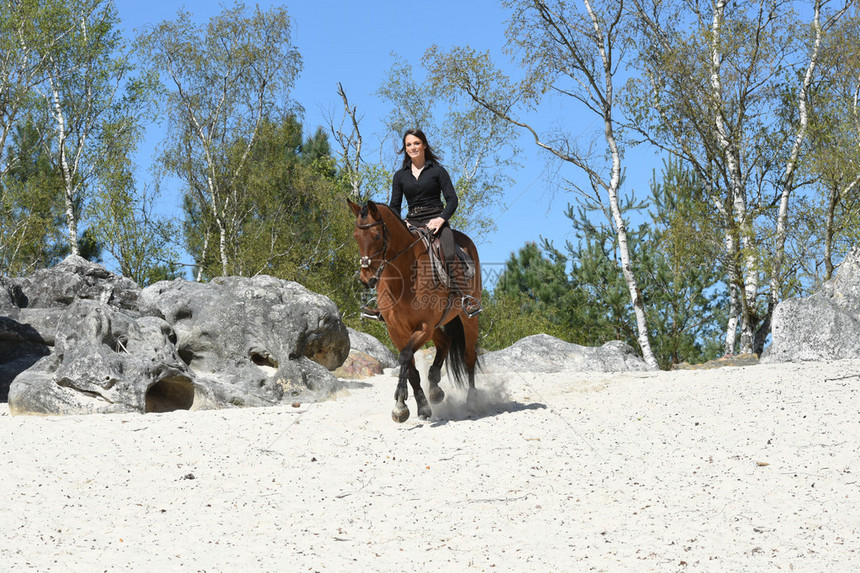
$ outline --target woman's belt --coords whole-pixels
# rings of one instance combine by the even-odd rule
[[[443,207],[433,206],[416,206],[416,207],[408,209],[407,218],[424,218],[438,216],[443,212]]]

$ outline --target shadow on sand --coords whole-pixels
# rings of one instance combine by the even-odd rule
[[[432,406],[433,416],[429,421],[430,427],[437,427],[442,426],[450,422],[471,421],[507,414],[533,410],[543,410],[547,408],[545,404],[536,402],[524,403],[515,401],[495,403],[481,403],[477,412],[470,412],[465,401],[455,400],[448,398],[445,402]]]

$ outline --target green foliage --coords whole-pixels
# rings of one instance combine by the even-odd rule
[[[377,90],[377,94],[384,100],[390,102],[393,107],[386,119],[386,123],[396,145],[400,145],[400,137],[407,129],[418,128],[427,132],[433,125],[433,114],[434,102],[427,92],[426,87],[415,80],[412,66],[403,59],[396,57],[382,86]]]
[[[571,309],[578,307],[575,300],[577,293],[571,289],[567,273],[568,259],[546,242],[544,251],[535,242],[529,242],[515,254],[511,255],[495,287],[493,302],[503,308],[515,304],[520,310],[514,320],[513,331],[523,330],[516,325],[542,329],[527,334],[534,334],[541,332],[554,335],[569,341],[579,341],[583,339],[580,332],[574,330],[569,314]]]
[[[78,256],[96,263],[104,263],[103,255],[104,253],[104,247],[99,241],[92,227],[86,229],[80,235],[78,239]],[[54,259],[58,261],[66,257],[71,254],[71,249],[69,243],[61,243],[58,248]]]
[[[306,138],[300,150],[302,161],[308,164],[312,164],[316,162],[330,162],[332,157],[331,146],[329,142],[327,133],[322,127],[318,127],[314,133]]]
[[[131,186],[121,186],[118,182],[114,182],[117,186],[96,194],[90,206],[92,217],[100,223],[93,228],[98,240],[117,262],[121,274],[144,286],[177,274],[175,261],[179,259],[175,243],[177,226],[173,219],[156,213],[157,193],[145,187],[141,190]]]
[[[301,67],[301,57],[291,42],[291,21],[285,8],[275,7],[265,11],[257,7],[251,11],[238,2],[214,17],[204,27],[194,23],[189,13],[180,11],[175,21],[164,21],[139,39],[139,50],[150,54],[149,64],[165,83],[169,135],[162,161],[163,171],[180,179],[185,186],[186,200],[197,204],[186,208],[191,215],[186,220],[187,250],[195,256],[199,269],[198,278],[215,273],[212,261],[216,255],[221,275],[254,272],[241,255],[250,243],[242,235],[251,215],[243,192],[253,188],[256,168],[251,161],[252,150],[268,125],[285,125],[291,115],[288,96]],[[300,139],[293,145],[293,152],[302,144]]]
[[[701,200],[701,184],[677,162],[669,161],[664,164],[662,183],[652,182],[651,220],[628,232],[630,250],[648,318],[653,352],[662,369],[683,361],[697,363],[715,357],[716,348],[713,343],[719,335],[723,293],[719,284],[723,276],[721,268],[716,263],[720,247],[718,231],[708,218],[712,215]],[[582,294],[581,306],[571,317],[571,322],[587,333],[586,345],[598,345],[612,339],[622,340],[636,348],[636,330],[628,289],[619,269],[613,231],[608,228],[591,224],[584,209],[578,215],[568,212],[579,234],[579,244],[567,246],[574,264],[571,274],[571,286]]]
[[[572,262],[570,278],[571,286],[579,295],[579,304],[574,308],[568,308],[566,320],[575,329],[581,332],[581,345],[598,346],[610,340],[621,340],[636,348],[636,325],[630,301],[629,291],[620,269],[614,232],[605,225],[592,225],[585,217],[584,211],[580,210],[581,219],[577,220],[571,209],[568,213],[579,233],[578,242],[567,242],[567,249]],[[628,242],[632,259],[638,260],[639,233],[628,230]]]
[[[16,126],[9,151],[10,167],[0,181],[0,274],[12,276],[27,274],[39,268],[44,268],[57,262],[61,249],[63,220],[62,183],[41,148],[38,131],[32,123],[24,123]]]
[[[343,259],[352,246],[351,221],[344,199],[346,192],[337,179],[333,160],[325,154],[328,147],[324,134],[318,134],[314,145],[302,145],[302,127],[293,116],[280,123],[265,121],[260,124],[246,161],[255,168],[245,170],[232,184],[231,195],[237,199],[233,207],[232,240],[228,246],[229,274],[251,276],[262,273],[298,281],[310,287],[312,283],[326,294],[332,294],[343,285],[338,273],[351,274],[343,269]],[[216,276],[220,271],[220,257],[217,250],[205,248],[219,239],[210,212],[202,209],[190,192],[186,197],[186,237],[193,256],[202,266],[203,276]],[[243,153],[247,143],[242,139],[233,146],[233,153]]]
[[[651,330],[652,349],[661,367],[666,368],[683,361],[698,363],[715,357],[719,351],[718,339],[724,314],[725,297],[719,285],[723,271],[714,263],[720,251],[720,236],[710,220],[712,213],[703,207],[701,184],[675,160],[664,164],[661,183],[653,182],[650,221],[628,232],[628,240]],[[566,256],[546,240],[540,249],[535,243],[528,243],[510,258],[490,300],[490,307],[509,313],[504,319],[494,318],[495,323],[504,324],[510,336],[503,336],[496,332],[489,338],[494,344],[539,332],[545,332],[574,343],[597,347],[610,340],[621,340],[637,348],[637,331],[628,288],[619,266],[615,233],[607,224],[594,224],[587,209],[570,207],[567,213],[577,234],[577,241],[566,244]],[[621,206],[627,212],[638,205],[628,201]]]
[[[563,329],[534,305],[534,301],[520,293],[485,293],[482,302],[484,310],[480,316],[480,332],[479,346],[486,351],[492,351],[505,348],[524,337],[540,333],[544,333],[561,338],[566,338]]]
[[[482,328],[487,341],[486,346],[495,345],[501,348],[525,336],[540,333],[545,333],[565,340],[582,344],[587,337],[571,318],[572,312],[581,307],[577,299],[582,294],[571,288],[567,270],[567,258],[546,242],[544,251],[536,243],[530,242],[509,258],[492,294],[487,300],[482,318]]]
[[[35,48],[36,40],[32,37],[38,32],[32,24],[41,3],[35,0],[23,0],[19,2],[0,2],[0,52],[3,56],[0,60],[0,176],[5,175],[14,164],[16,160],[9,145],[9,138],[27,122],[26,115],[27,107],[31,105],[34,96],[32,89],[39,80],[44,70]]]
[[[813,23],[809,5],[800,11],[796,2],[685,3],[650,0],[636,4],[636,27],[629,40],[634,59],[628,84],[622,95],[629,124],[641,139],[681,158],[687,168],[695,170],[707,192],[700,200],[722,210],[721,217],[710,220],[721,229],[726,248],[723,280],[743,295],[730,310],[740,321],[740,349],[759,351],[774,303],[791,294],[805,279],[798,281],[798,269],[810,277],[809,268],[828,255],[817,256],[814,234],[795,232],[810,213],[794,213],[797,194],[825,196],[825,189],[810,188],[830,164],[841,177],[852,170],[840,156],[848,147],[838,131],[850,131],[850,106],[844,98],[840,114],[833,105],[838,84],[856,86],[857,68],[848,73],[836,71],[844,62],[851,62],[857,52],[856,11],[849,3],[814,3],[823,9],[818,23]],[[808,132],[803,122],[806,111],[811,112]],[[815,49],[817,40],[823,39],[821,50]],[[778,292],[766,292],[766,283]]]
[[[813,85],[810,109],[810,123],[806,149],[807,160],[799,165],[799,172],[816,183],[802,193],[792,206],[795,223],[791,227],[788,247],[794,255],[791,260],[795,282],[803,287],[802,292],[808,292],[831,278],[835,265],[860,238],[860,161],[857,151],[860,146],[860,118],[856,101],[860,69],[860,19],[856,17],[845,19],[832,34],[826,36],[822,53],[821,72],[822,80]]]
[[[72,4],[58,0],[38,2],[25,0],[20,2],[4,3],[0,9],[0,50],[4,55],[0,60],[0,205],[0,256],[4,272],[18,273],[51,264],[67,251],[97,257],[101,247],[95,243],[98,235],[90,230],[78,233],[87,202],[96,189],[108,187],[102,176],[108,162],[122,152],[131,153],[134,149],[123,149],[114,138],[136,122],[119,119],[123,98],[118,95],[126,83],[131,69],[117,25],[115,4],[108,0],[87,0]],[[68,245],[63,245],[57,231],[62,224],[66,227]]]
[[[726,313],[726,295],[721,283],[725,272],[714,262],[719,260],[722,251],[721,238],[713,211],[707,207],[701,181],[678,160],[669,160],[663,163],[662,182],[652,181],[651,224],[644,230],[643,245],[637,258],[653,337],[654,350],[662,367],[683,362],[699,363],[715,358],[720,352],[719,340]]]
[[[496,293],[512,295],[522,293],[537,305],[544,307],[548,307],[561,297],[567,289],[567,284],[565,267],[566,259],[555,251],[551,251],[551,255],[557,255],[554,260],[545,258],[537,244],[529,241],[518,253],[512,255],[506,263],[506,267],[495,288]]]
[[[91,230],[94,237],[117,262],[121,274],[144,286],[175,274],[179,257],[176,245],[177,225],[174,219],[157,213],[156,205],[159,194],[157,186],[139,185],[135,178],[132,154],[137,148],[143,132],[141,121],[144,114],[148,112],[150,100],[156,93],[152,76],[147,76],[130,83],[123,96],[117,103],[111,121],[104,124],[104,135],[98,168],[100,184],[92,196],[87,212],[92,223]]]
[[[360,286],[355,279],[357,248],[352,237],[354,220],[346,205],[347,187],[339,178],[332,158],[326,154],[328,147],[325,134],[318,131],[311,142],[302,143],[302,128],[294,116],[280,123],[263,121],[250,149],[248,162],[255,167],[234,181],[237,203],[233,209],[235,216],[233,239],[228,248],[231,274],[249,276],[264,274],[298,282],[310,289],[330,297],[337,303],[344,317],[357,326]],[[202,276],[208,278],[220,274],[220,258],[216,250],[206,247],[218,240],[218,233],[211,217],[190,194],[186,194],[184,231],[191,253],[202,266]],[[234,147],[237,152],[245,147],[245,141],[238,141]]]
[[[108,168],[106,163],[135,150],[122,147],[125,132],[137,130],[137,119],[133,112],[134,98],[126,99],[121,95],[125,86],[136,83],[129,76],[133,69],[119,29],[116,8],[111,0],[87,0],[70,4],[55,0],[42,3],[32,22],[34,50],[41,62],[46,62],[41,80],[35,87],[36,98],[30,111],[41,134],[41,142],[55,172],[62,176],[69,244],[72,252],[80,251],[78,231],[86,204],[96,189],[108,187],[102,176]]]

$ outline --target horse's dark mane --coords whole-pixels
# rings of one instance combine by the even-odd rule
[[[409,227],[407,225],[405,220],[395,213],[394,213],[392,209],[386,205],[382,204],[378,204],[374,203],[378,209],[383,207],[389,210],[395,217],[405,230],[409,231]],[[369,209],[368,208],[371,202],[367,202],[362,208],[360,214],[363,217],[367,217]]]

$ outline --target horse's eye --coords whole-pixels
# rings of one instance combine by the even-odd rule
[[[374,237],[375,240],[377,240],[381,239],[381,235],[380,233],[376,233]]]

